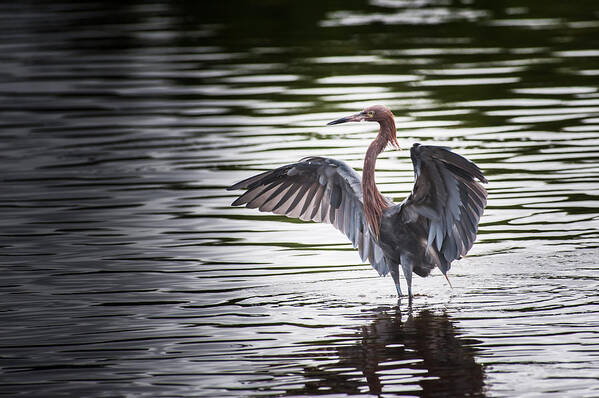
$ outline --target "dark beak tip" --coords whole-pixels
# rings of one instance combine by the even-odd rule
[[[339,119],[326,123],[328,124],[326,125],[334,125],[344,123],[349,121],[349,119],[348,117],[344,117]]]

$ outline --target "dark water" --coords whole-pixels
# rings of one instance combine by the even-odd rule
[[[59,397],[287,396],[308,395],[566,397],[599,396],[599,6],[596,1],[515,1],[387,0],[289,3],[267,0],[202,2],[7,2],[0,6],[0,166],[1,172],[0,395]],[[325,126],[326,122],[375,103],[387,104],[397,115],[399,142],[406,148],[416,141],[449,146],[478,163],[488,176],[489,203],[472,254],[452,266],[452,290],[440,273],[414,280],[415,297],[412,312],[397,304],[393,284],[362,263],[343,235],[329,227],[228,206],[235,196],[223,188],[247,176],[312,154],[340,158],[359,170],[375,125],[367,124]],[[386,151],[379,159],[377,177],[382,193],[400,200],[412,189],[412,171],[407,152]]]

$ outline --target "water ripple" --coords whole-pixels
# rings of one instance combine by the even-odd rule
[[[470,4],[455,5],[443,0],[371,0],[367,7],[263,4],[223,5],[161,2],[120,4],[47,2],[36,7],[23,3],[1,6],[0,44],[5,58],[0,66],[0,160],[2,167],[0,254],[1,265],[0,395],[13,396],[296,396],[300,395],[523,396],[596,396],[599,373],[598,273],[599,211],[599,100],[596,84],[596,21],[588,19],[595,9],[588,1],[570,8],[557,1],[511,7]],[[439,271],[414,281],[416,294],[412,310],[397,301],[392,283],[364,264],[342,234],[329,227],[231,206],[235,193],[223,189],[236,181],[309,155],[335,156],[361,172],[364,152],[377,130],[369,123],[326,126],[328,121],[381,102],[395,111],[401,147],[417,142],[448,146],[478,163],[488,178],[489,202],[470,255],[451,266],[451,288]],[[408,151],[387,151],[377,161],[377,181],[382,192],[399,202],[412,190],[413,170]]]

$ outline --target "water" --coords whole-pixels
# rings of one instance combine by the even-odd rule
[[[594,1],[584,0],[572,4],[552,0],[519,2],[374,0],[334,2],[125,2],[26,2],[0,5],[0,62],[1,266],[0,393],[4,396],[152,396],[353,396],[599,396],[599,252],[599,90],[599,12]],[[488,178],[489,204],[482,221],[478,240],[468,257],[452,265],[452,290],[439,272],[414,280],[414,309],[397,304],[393,284],[362,263],[343,235],[330,227],[228,206],[236,196],[223,188],[250,175],[312,154],[336,157],[361,170],[362,157],[376,127],[368,123],[325,127],[327,122],[375,103],[387,104],[397,115],[399,142],[405,149],[417,142],[450,146],[479,164]],[[380,191],[399,202],[412,188],[412,171],[407,151],[386,151],[376,165]]]

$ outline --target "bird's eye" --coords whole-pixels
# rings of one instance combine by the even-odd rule
[[[367,113],[369,115],[367,116],[371,118],[374,117],[374,111],[370,111]]]

